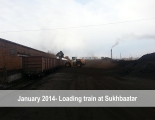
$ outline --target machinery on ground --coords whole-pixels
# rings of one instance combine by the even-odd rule
[[[68,56],[64,57],[64,55],[62,51],[59,52],[55,55],[60,58],[58,59],[62,59],[62,58],[66,60],[65,66],[68,67],[74,66],[81,67],[86,64],[85,60],[83,59],[77,59],[77,57],[72,57],[72,60],[70,60]]]
[[[76,66],[77,67],[81,67],[86,64],[85,60],[83,59],[77,59],[76,57],[72,57],[72,60],[68,59],[67,60],[65,64],[66,67]]]

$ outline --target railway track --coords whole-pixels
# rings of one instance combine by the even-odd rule
[[[33,89],[33,87],[36,83],[40,81],[41,80],[31,80],[33,81],[27,80],[29,81],[25,81],[15,84],[11,85],[3,89],[6,90],[24,90]]]
[[[6,85],[5,84],[2,90],[35,90],[37,87],[38,86],[41,84],[46,83],[44,82],[48,82],[48,75],[56,73],[59,69],[54,69],[56,70],[51,73],[46,75],[45,77],[41,78],[36,78],[29,80],[31,79],[25,78],[23,79],[25,80],[20,80],[17,82]],[[63,69],[65,68],[60,68]]]

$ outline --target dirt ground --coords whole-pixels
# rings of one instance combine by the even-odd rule
[[[126,76],[119,74],[118,69],[116,68],[110,69],[104,68],[91,68],[87,66],[86,66],[82,68],[71,67],[73,68],[63,68],[54,73],[47,76],[43,78],[42,79],[34,88],[37,90],[155,90],[155,79],[144,79],[137,77]],[[0,108],[0,119],[3,120],[14,120],[19,119],[26,120],[30,119],[32,120],[39,119],[37,120],[50,119],[73,120],[90,119],[88,120],[94,119],[92,120],[114,119],[148,119],[152,120],[155,119],[155,108],[117,108],[109,107],[88,108],[90,107],[84,108],[54,108],[48,107],[50,108]]]
[[[86,67],[82,68],[71,67],[73,68],[65,68],[58,71],[54,74],[52,74],[42,79],[42,82],[35,88],[38,90],[155,90],[155,80],[153,79],[148,79],[133,77],[127,77],[123,76],[123,77],[116,73],[116,69],[106,69],[90,68]]]

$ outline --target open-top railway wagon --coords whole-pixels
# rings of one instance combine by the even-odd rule
[[[64,66],[66,61],[64,60],[53,58],[44,57],[40,56],[31,56],[29,57],[23,57],[23,70],[24,74],[30,76],[28,77],[35,76],[43,76],[47,73],[49,73],[62,66]]]

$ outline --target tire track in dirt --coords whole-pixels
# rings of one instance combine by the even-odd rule
[[[49,76],[48,75],[48,80],[45,81],[47,82],[37,87],[37,89],[42,90],[64,90],[68,89],[73,79],[73,77],[65,73],[64,73],[58,72],[60,73],[53,74]]]
[[[72,90],[94,90],[97,88],[95,86],[93,77],[89,76],[80,75],[76,76],[75,76],[71,84],[69,89]]]

